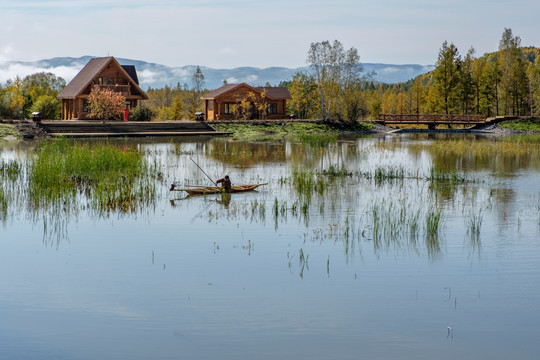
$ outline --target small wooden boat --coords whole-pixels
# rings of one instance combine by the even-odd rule
[[[215,194],[220,193],[225,193],[225,189],[221,187],[212,186],[206,187],[201,186],[199,187],[190,187],[181,189],[177,189],[174,184],[170,187],[170,191],[184,191],[191,195]],[[234,193],[243,192],[255,190],[259,186],[267,185],[269,183],[260,183],[262,184],[239,185],[232,185],[230,193]]]

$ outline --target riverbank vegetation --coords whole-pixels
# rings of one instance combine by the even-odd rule
[[[528,119],[522,119],[506,121],[499,123],[498,126],[508,129],[513,130],[523,131],[530,132],[540,132],[540,118],[530,118]]]
[[[338,134],[344,131],[367,132],[373,128],[373,124],[369,123],[358,123],[352,128],[344,128],[336,124],[329,123],[301,122],[267,123],[258,124],[240,123],[222,123],[216,122],[211,125],[218,131],[230,133],[234,139],[243,140],[277,140],[285,138],[299,140],[303,142],[317,142],[321,135],[325,135],[323,140],[328,143],[328,139],[337,138]]]
[[[17,130],[15,126],[10,124],[0,124],[0,139],[2,139],[8,136],[12,136],[17,138],[21,138],[21,133]]]

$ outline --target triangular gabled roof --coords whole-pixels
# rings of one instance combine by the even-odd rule
[[[133,79],[129,72],[135,71],[135,68],[127,70],[119,64],[117,60],[113,57],[103,57],[101,58],[92,58],[64,89],[58,94],[57,98],[73,99],[80,95],[108,65],[113,62],[118,66],[135,89],[140,92],[145,99],[149,99],[142,89],[138,86],[138,79]]]
[[[257,93],[261,93],[266,89],[266,94],[269,98],[274,100],[279,99],[290,99],[291,97],[288,89],[284,87],[253,87],[245,83],[241,83],[239,84],[227,84],[202,96],[201,99],[206,100],[211,100],[216,98],[226,93],[234,90],[242,86],[248,87],[253,91]]]

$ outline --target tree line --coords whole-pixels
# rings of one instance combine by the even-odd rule
[[[463,56],[454,44],[444,41],[439,51],[434,70],[405,82],[393,84],[379,83],[373,80],[373,74],[365,74],[356,48],[345,49],[338,40],[311,43],[307,53],[309,71],[296,73],[293,78],[278,85],[288,87],[292,97],[288,102],[288,112],[302,119],[320,119],[351,124],[360,119],[376,118],[381,114],[481,114],[487,116],[507,115],[528,116],[540,116],[540,49],[533,47],[522,47],[520,38],[505,28],[501,37],[497,51],[477,57],[472,46]],[[0,118],[26,118],[34,111],[41,112],[43,118],[60,118],[60,101],[55,97],[66,84],[64,80],[51,73],[38,73],[22,78],[17,77],[0,87]],[[207,91],[202,70],[198,66],[191,80],[191,85],[186,84],[147,90],[148,100],[131,115],[139,120],[164,120],[195,119],[195,113],[205,111],[200,97]]]
[[[522,47],[520,38],[505,28],[497,51],[476,58],[475,49],[471,47],[465,55],[461,55],[455,44],[445,41],[440,48],[434,70],[403,83],[389,84],[378,83],[372,80],[372,74],[362,74],[362,67],[358,64],[354,66],[353,61],[359,59],[356,49],[352,48],[345,52],[339,41],[330,42],[312,43],[308,53],[307,60],[310,69],[310,73],[297,73],[291,81],[281,84],[289,87],[293,99],[289,103],[289,110],[300,118],[320,118],[331,121],[348,122],[367,117],[376,118],[381,114],[481,114],[486,116],[509,115],[534,117],[540,115],[540,49],[533,47]]]
[[[40,112],[44,118],[53,119],[59,118],[61,113],[61,103],[56,97],[61,90],[66,86],[65,80],[51,73],[43,72],[27,75],[22,79],[18,76],[13,79],[6,82],[5,86],[0,86],[0,118],[17,119],[21,119],[31,117],[31,112]]]

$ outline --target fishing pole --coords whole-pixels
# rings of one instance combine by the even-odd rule
[[[191,158],[190,159],[208,178],[215,186],[216,184],[204,170]]]

